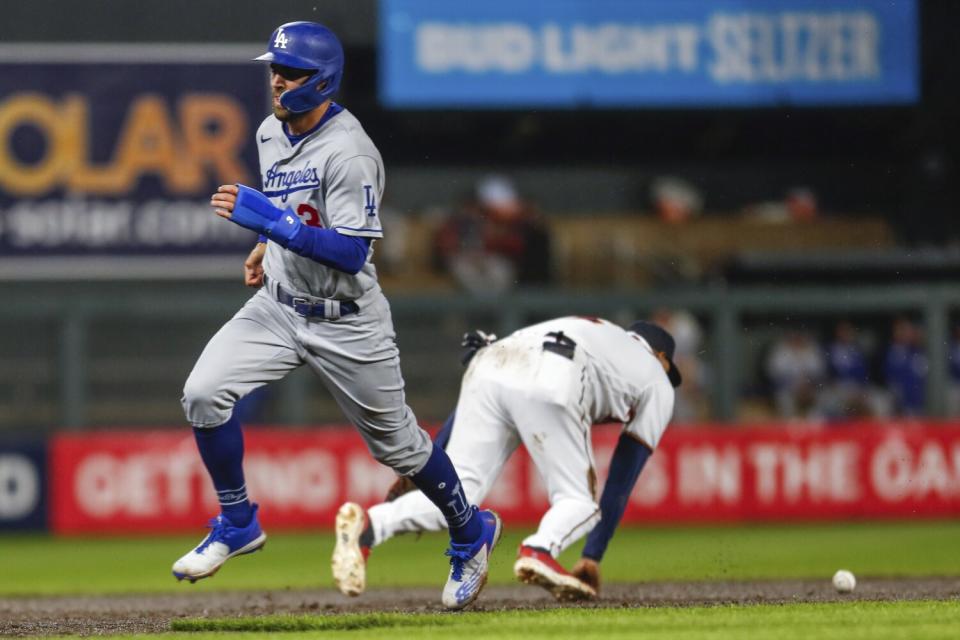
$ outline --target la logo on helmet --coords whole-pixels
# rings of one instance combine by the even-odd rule
[[[273,43],[273,47],[281,49],[285,49],[288,41],[287,37],[284,33],[283,28],[280,28],[277,33],[276,37]]]

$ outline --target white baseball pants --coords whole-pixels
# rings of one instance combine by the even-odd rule
[[[591,421],[586,418],[583,394],[584,367],[580,357],[572,359],[542,349],[542,338],[524,340],[510,337],[481,350],[474,358],[463,379],[452,435],[446,450],[463,483],[467,499],[474,504],[482,504],[506,462],[521,442],[526,446],[547,491],[550,507],[541,520],[537,532],[524,540],[522,544],[543,548],[555,556],[591,530],[600,519],[596,496],[594,464],[590,433]],[[394,501],[370,507],[368,514],[375,533],[375,544],[379,544],[399,533],[441,530],[446,524],[439,510],[420,492],[411,492]]]

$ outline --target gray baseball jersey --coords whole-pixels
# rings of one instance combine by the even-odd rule
[[[347,417],[359,430],[375,458],[402,474],[419,471],[429,456],[433,445],[405,403],[404,386],[389,305],[378,285],[370,249],[365,265],[356,276],[335,270],[269,242],[263,264],[267,283],[208,343],[185,384],[183,402],[188,421],[195,427],[216,427],[230,418],[236,400],[306,363],[317,374]],[[306,225],[328,228],[347,235],[381,238],[379,206],[385,184],[381,156],[354,116],[337,106],[318,129],[291,144],[275,116],[268,117],[257,130],[263,191],[277,207],[293,209]],[[278,299],[278,286],[289,294],[316,304],[331,299],[355,301],[360,311],[329,319],[302,316]]]
[[[379,212],[385,178],[381,156],[357,119],[344,109],[322,124],[320,128],[293,145],[285,134],[281,122],[271,115],[264,120],[257,133],[263,192],[280,209],[291,208],[306,225],[336,230],[340,234],[378,239],[383,237]],[[291,252],[274,243],[269,243],[263,265],[268,276],[299,292],[319,297],[354,300],[377,285],[376,270],[371,261],[372,247],[363,269],[356,275],[347,274]]]

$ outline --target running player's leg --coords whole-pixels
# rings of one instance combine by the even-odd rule
[[[434,447],[428,435],[418,424],[412,411],[405,403],[402,378],[397,361],[369,362],[359,365],[350,378],[354,386],[350,390],[330,380],[329,358],[325,358],[318,372],[349,421],[356,425],[373,457],[399,474],[408,476],[427,498],[442,514],[454,541],[472,541],[480,534],[480,526],[470,502],[466,498],[463,486],[446,452],[439,447]]]
[[[194,580],[210,576],[230,557],[255,550],[262,545],[266,537],[257,524],[256,507],[248,499],[242,464],[244,451],[242,427],[232,412],[236,401],[267,382],[281,378],[302,362],[290,340],[289,321],[281,307],[261,293],[256,295],[212,337],[201,354],[185,384],[182,402],[188,420],[192,425],[199,452],[216,490],[222,513],[214,522],[214,529],[200,545],[176,562],[173,571],[177,578]]]
[[[447,455],[441,448],[433,446],[428,434],[420,428],[412,411],[406,404],[399,356],[388,305],[382,295],[368,295],[359,301],[361,312],[333,322],[319,320],[306,323],[299,334],[301,343],[305,348],[305,360],[327,387],[349,421],[358,428],[373,457],[401,475],[408,476],[443,513],[455,541],[468,541],[477,538],[481,527],[463,493],[463,487]]]
[[[343,321],[317,323],[303,333],[302,342],[308,351],[306,359],[331,392],[346,416],[359,430],[374,457],[400,474],[407,476],[442,513],[449,529],[451,540],[451,573],[442,599],[449,608],[462,608],[474,600],[485,583],[488,557],[499,538],[501,527],[499,517],[492,512],[481,511],[467,500],[461,481],[444,449],[434,446],[429,437],[419,426],[413,413],[405,403],[404,384],[388,305],[381,294],[358,301],[362,312]]]
[[[283,378],[289,372],[303,363],[294,341],[294,326],[284,307],[269,298],[262,289],[246,303],[208,342],[194,366],[185,384],[181,401],[188,421],[195,429],[210,429],[225,423],[232,415],[235,403],[252,391],[269,382]]]
[[[456,410],[455,422],[446,451],[460,477],[468,501],[473,504],[481,504],[500,475],[504,465],[519,444],[519,436],[499,406],[497,388],[488,382],[483,382],[476,376],[465,378]],[[420,492],[410,492],[393,501],[372,506],[367,512],[372,534],[369,541],[371,546],[379,545],[395,535],[402,533],[440,530],[447,525],[438,508]],[[478,359],[476,367],[484,367],[483,361]]]

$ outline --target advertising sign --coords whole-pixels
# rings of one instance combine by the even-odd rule
[[[917,21],[915,0],[674,0],[561,0],[518,2],[507,0],[463,3],[440,0],[380,0],[380,98],[385,105],[402,108],[443,107],[562,107],[832,105],[911,103],[918,98]]]
[[[46,528],[47,484],[46,445],[41,442],[19,442],[11,443],[0,441],[0,531],[10,530],[42,529]]]
[[[249,249],[252,234],[213,215],[208,198],[219,184],[239,182],[259,187],[254,131],[268,112],[267,81],[262,66],[237,53],[235,63],[207,60],[201,48],[194,57],[185,46],[173,60],[166,54],[146,54],[135,46],[110,46],[101,51],[88,45],[59,45],[57,57],[34,45],[23,45],[38,54],[33,61],[22,52],[12,57],[0,51],[0,255],[125,255],[221,253]]]
[[[748,429],[671,427],[648,463],[632,495],[624,519],[627,523],[810,520],[869,518],[955,517],[960,515],[960,425],[899,425],[865,424],[830,430],[782,425]],[[152,432],[118,432],[58,435],[51,444],[52,494],[51,526],[60,533],[192,531],[218,511],[215,495],[188,430]],[[354,429],[344,427],[305,430],[247,429],[245,468],[250,495],[259,503],[264,526],[271,528],[332,527],[338,505],[349,499],[368,506],[382,500],[394,477],[390,470],[374,461]],[[547,508],[546,493],[523,447],[513,455],[484,504],[500,512],[508,526],[535,524]],[[594,447],[601,483],[620,429],[606,425],[594,429]]]

